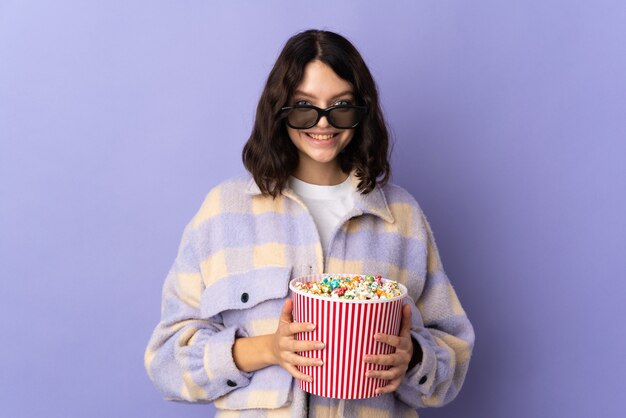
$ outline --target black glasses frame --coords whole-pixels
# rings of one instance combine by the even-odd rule
[[[294,129],[308,129],[314,126],[318,123],[322,116],[326,117],[330,125],[338,129],[351,129],[356,127],[362,120],[363,116],[368,112],[368,106],[344,105],[336,105],[323,109],[313,105],[295,105],[293,106],[288,106],[281,108],[281,116],[286,117],[289,111],[297,109],[312,109],[317,112],[317,116],[313,123],[308,126],[295,126],[290,123],[288,117],[286,121],[288,126]],[[355,109],[357,112],[357,122],[350,126],[339,126],[334,124],[333,120],[329,116],[331,111],[338,108],[345,109]]]

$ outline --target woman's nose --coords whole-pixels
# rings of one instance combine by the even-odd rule
[[[330,125],[326,116],[322,116],[316,125],[320,127],[327,127]]]

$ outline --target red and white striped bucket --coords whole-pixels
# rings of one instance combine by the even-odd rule
[[[312,394],[325,397],[343,399],[362,399],[376,396],[375,390],[388,384],[388,380],[366,378],[365,373],[369,370],[386,370],[391,367],[362,362],[365,354],[390,354],[395,352],[395,347],[375,341],[373,337],[377,333],[399,335],[401,321],[402,301],[407,293],[406,288],[400,283],[401,295],[394,298],[370,300],[332,299],[298,291],[294,286],[294,282],[318,282],[330,274],[318,274],[295,278],[290,283],[293,301],[293,317],[295,322],[310,322],[317,325],[314,331],[296,334],[296,340],[306,340],[321,341],[325,343],[325,349],[298,353],[306,357],[320,358],[325,363],[321,366],[298,366],[299,371],[313,377],[313,382],[298,380],[299,388]],[[359,274],[332,274],[332,276],[353,277]]]

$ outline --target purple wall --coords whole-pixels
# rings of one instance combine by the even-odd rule
[[[169,1],[12,1],[0,3],[0,257],[2,278],[0,312],[0,417],[208,417],[214,412],[211,406],[164,402],[149,381],[143,367],[143,350],[159,315],[161,287],[185,225],[213,184],[244,170],[239,159],[266,75],[287,37],[312,26],[339,31],[351,39],[364,56],[378,82],[388,120],[395,136],[394,181],[414,193],[432,223],[444,264],[475,327],[478,340],[466,384],[458,398],[444,409],[421,411],[421,417],[622,417],[626,412],[623,402],[626,342],[624,296],[626,292],[626,144],[626,4],[622,1],[506,1],[352,2],[249,2]]]

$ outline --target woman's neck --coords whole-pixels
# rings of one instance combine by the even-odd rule
[[[324,163],[315,162],[303,163],[301,160],[293,175],[296,178],[307,183],[319,185],[335,185],[340,184],[346,180],[349,174],[342,171],[336,162]]]

